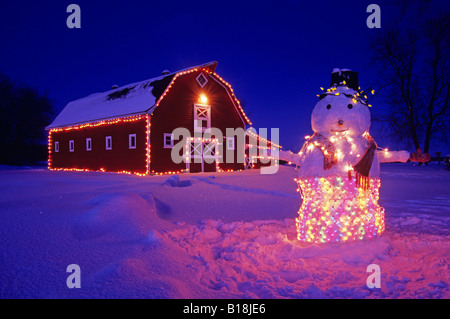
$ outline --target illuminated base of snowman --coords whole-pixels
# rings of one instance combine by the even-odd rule
[[[378,178],[371,178],[367,189],[358,188],[354,179],[350,180],[346,177],[338,176],[330,176],[328,177],[313,177],[296,179],[303,201],[298,213],[296,221],[299,241],[315,243],[344,242],[374,238],[378,235],[382,234],[385,228],[384,209],[378,205],[380,181]]]

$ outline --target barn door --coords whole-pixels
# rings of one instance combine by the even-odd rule
[[[217,150],[217,143],[213,141],[191,141],[189,145],[190,145],[189,153],[190,155],[190,161],[187,162],[186,167],[190,172],[216,172]]]
[[[207,141],[203,142],[203,163],[204,161],[203,170],[205,172],[214,172],[216,171],[217,151],[217,143],[214,141],[205,142]]]

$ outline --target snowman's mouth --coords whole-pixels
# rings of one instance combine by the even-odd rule
[[[331,130],[331,132],[337,133],[341,133],[346,132],[349,130],[347,129],[343,130]]]

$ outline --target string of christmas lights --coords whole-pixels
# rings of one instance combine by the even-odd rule
[[[340,86],[334,86],[329,88],[325,90],[323,87],[319,88],[325,93],[319,94],[316,95],[321,98],[322,98],[326,95],[332,95],[339,96],[341,93],[350,98],[352,98],[353,103],[357,103],[358,101],[367,106],[372,107],[372,105],[368,103],[368,99],[367,95],[369,91],[373,96],[375,94],[375,90],[374,90],[370,88],[361,93],[361,87],[358,87],[358,91],[355,91],[347,86],[344,85],[346,85],[346,81],[341,82],[344,86],[338,85]],[[350,91],[356,92],[354,93],[350,93]]]
[[[298,189],[303,200],[296,219],[296,224],[298,236],[298,240],[312,243],[343,242],[366,239],[370,239],[382,233],[385,228],[384,209],[378,205],[380,182],[379,178],[370,178],[370,185],[368,189],[357,187],[356,182],[340,176],[331,176],[327,177],[312,177],[294,179],[298,184]]]
[[[82,171],[87,172],[92,171],[107,172],[103,167],[98,170],[83,168],[57,168],[53,167],[53,163],[52,152],[54,145],[53,138],[53,134],[59,132],[64,132],[89,128],[99,127],[99,126],[133,122],[144,120],[146,121],[146,143],[145,147],[147,151],[146,153],[145,162],[146,172],[144,173],[139,172],[122,170],[120,171],[113,171],[114,173],[129,174],[133,174],[139,176],[145,176],[149,174],[150,150],[149,144],[150,124],[149,114],[143,114],[120,118],[112,119],[97,121],[98,122],[87,123],[61,128],[54,128],[49,130],[48,137],[48,169],[55,171]]]

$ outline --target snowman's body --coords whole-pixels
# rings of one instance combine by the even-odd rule
[[[370,113],[366,104],[360,97],[358,91],[343,85],[337,85],[328,90],[316,105],[312,113],[311,120],[314,136],[306,137],[306,141],[301,150],[298,154],[280,151],[280,158],[295,163],[299,166],[297,181],[302,198],[302,202],[296,221],[299,240],[316,243],[347,241],[372,238],[382,233],[385,229],[384,218],[384,210],[378,203],[380,182],[379,177],[380,172],[379,157],[376,150],[376,145],[368,132],[370,124]]]
[[[334,148],[339,151],[337,163],[328,169],[323,167],[324,155],[321,149],[316,146],[308,150],[308,145],[313,145],[308,140],[305,144],[306,152],[302,155],[297,181],[302,198],[302,204],[299,210],[296,222],[299,240],[316,243],[348,241],[372,238],[384,232],[384,209],[378,203],[380,182],[379,177],[379,166],[376,155],[374,156],[370,170],[363,187],[357,178],[356,173],[352,168],[366,151],[369,144],[369,140],[362,136],[351,137],[351,143],[346,136],[335,137]]]

